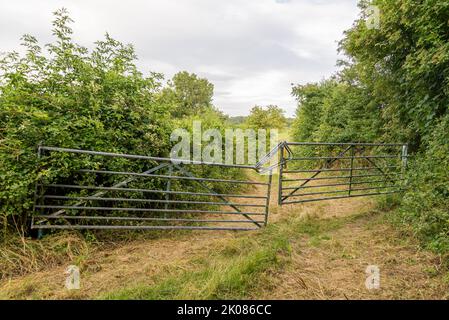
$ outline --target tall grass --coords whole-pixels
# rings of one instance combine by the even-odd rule
[[[24,237],[19,234],[14,234],[7,237],[0,245],[0,280],[38,271],[55,266],[60,265],[68,261],[78,264],[89,255],[89,245],[85,238],[79,234],[71,232],[62,232],[40,240],[34,240]]]
[[[257,298],[258,290],[270,285],[270,275],[279,272],[290,262],[291,243],[301,235],[316,236],[337,228],[355,217],[328,220],[304,219],[295,215],[287,217],[278,223],[269,225],[265,229],[222,243],[220,247],[211,250],[211,255],[193,258],[182,270],[170,270],[151,279],[151,283],[140,284],[108,293],[99,297],[101,299],[148,299],[152,300],[165,299],[234,299]]]

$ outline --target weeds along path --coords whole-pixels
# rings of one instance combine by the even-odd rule
[[[163,299],[168,298],[205,299],[217,298],[322,299],[416,298],[447,298],[448,287],[447,274],[439,257],[419,250],[417,244],[391,227],[384,219],[385,214],[375,211],[375,198],[358,198],[312,203],[301,205],[277,207],[275,198],[277,194],[272,194],[269,227],[253,232],[217,232],[199,231],[169,232],[156,239],[136,240],[113,248],[95,247],[59,266],[0,282],[0,299],[16,298],[46,299],[61,298]],[[65,270],[70,263],[81,266],[81,290],[70,290],[64,288]],[[381,290],[370,291],[365,288],[366,266],[376,264],[381,270]]]

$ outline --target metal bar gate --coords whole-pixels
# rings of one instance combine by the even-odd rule
[[[36,185],[34,211],[31,224],[31,229],[190,229],[213,230],[255,230],[267,224],[272,176],[268,175],[267,181],[259,181],[248,179],[228,179],[216,178],[212,176],[227,172],[230,177],[247,177],[242,171],[256,171],[256,166],[234,165],[181,160],[174,162],[169,158],[154,157],[41,146],[38,151],[41,159],[40,180]],[[74,167],[66,168],[66,157],[76,161]],[[240,186],[239,192],[233,193],[224,191],[236,189]],[[45,162],[51,163],[51,171],[46,167]]]
[[[286,142],[281,146],[280,159],[278,205],[301,203],[315,201],[387,194],[399,192],[403,189],[403,175],[407,160],[407,144],[355,143],[328,143]]]
[[[37,152],[40,158],[39,179],[35,187],[35,195],[31,229],[147,229],[255,230],[267,225],[269,210],[273,171],[279,167],[278,205],[395,193],[403,190],[403,175],[408,160],[406,144],[281,142],[254,166],[225,164],[182,160],[174,162],[169,158],[40,146]],[[250,179],[251,173],[266,173],[263,179]],[[277,162],[268,167],[263,165],[278,156]],[[223,173],[232,178],[223,179]],[[67,158],[72,165],[67,165]]]

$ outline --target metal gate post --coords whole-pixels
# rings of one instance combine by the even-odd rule
[[[166,194],[165,199],[167,202],[165,204],[165,208],[167,211],[169,203],[168,202],[170,198],[169,190],[170,192],[171,190],[171,179],[168,179],[166,185],[166,191],[169,191]],[[168,170],[168,176],[171,176],[173,172],[173,166],[171,165],[169,165]],[[164,215],[165,219],[167,216],[167,215],[165,212]]]
[[[402,147],[402,157],[401,155],[402,161],[402,165],[404,169],[407,167],[408,157],[408,145],[406,144],[405,143]]]
[[[34,200],[32,212],[33,212],[33,217],[36,212],[36,206],[38,198],[38,188],[40,177],[38,180],[37,178],[35,182],[34,195]],[[38,163],[37,168],[39,171],[39,167],[41,156],[41,146],[39,143],[38,148],[37,155],[37,159]]]
[[[264,226],[267,226],[268,220],[269,209],[271,193],[272,179],[273,170],[271,169],[269,172],[268,184],[267,189],[267,195],[265,211],[265,215]]]
[[[408,144],[404,144],[402,147],[402,153],[401,158],[402,162],[401,175],[401,181],[402,181],[401,185],[403,185],[405,172],[407,168],[408,160]]]
[[[280,151],[279,168],[278,195],[278,205],[281,206],[282,206],[282,180],[284,164],[284,144],[282,143],[280,147]]]
[[[36,204],[37,205],[38,204],[38,200],[40,200],[40,196],[37,194],[39,193],[38,188],[41,178],[37,178],[35,182],[34,197],[32,213],[31,222],[32,226],[34,223],[35,216],[37,212]],[[42,144],[40,143],[39,142],[37,153],[37,162],[38,160],[37,170],[41,169],[40,168],[40,165],[42,152],[41,148]],[[38,229],[37,234],[37,238],[40,239],[43,237],[43,231],[42,229]]]
[[[348,193],[349,197],[351,195],[352,187],[353,176],[354,160],[354,150],[355,146],[353,144],[351,147],[350,157],[351,157],[350,169],[350,173],[349,188]]]

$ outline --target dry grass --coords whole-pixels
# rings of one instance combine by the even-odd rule
[[[9,236],[0,246],[0,280],[3,280],[54,267],[70,261],[78,264],[82,263],[83,258],[88,256],[89,252],[89,246],[85,239],[77,233],[67,232],[63,232],[40,241],[30,239],[17,235]]]
[[[369,215],[346,224],[341,228],[328,232],[320,233],[299,238],[292,246],[292,262],[286,270],[272,276],[270,280],[272,287],[258,294],[254,297],[268,299],[449,299],[449,292],[448,271],[440,257],[420,249],[416,241],[401,234],[385,222],[381,214]],[[380,267],[381,285],[380,290],[367,290],[365,286],[366,276],[365,271],[368,265],[376,265]]]
[[[75,263],[70,259],[64,259],[63,263],[51,265],[30,274],[0,281],[0,298],[6,299],[13,298],[28,298],[51,299],[92,298],[101,293],[131,285],[143,282],[150,283],[153,276],[162,273],[169,275],[177,270],[184,270],[189,259],[197,257],[201,252],[207,253],[210,247],[233,237],[234,233],[212,233],[192,232],[179,235],[174,235],[172,239],[168,238],[139,240],[113,247],[109,246],[90,250],[89,254],[83,259],[81,264]],[[80,265],[82,290],[67,291],[64,286],[65,270],[69,264]]]
[[[151,239],[145,238],[108,245],[88,244],[75,233],[65,233],[35,241],[15,239],[15,243],[2,247],[0,264],[6,275],[0,282],[0,299],[84,299],[104,297],[107,292],[112,297],[139,297],[160,298],[169,297],[178,292],[183,297],[205,297],[291,299],[364,299],[447,298],[448,289],[447,274],[438,256],[421,250],[413,240],[409,239],[387,224],[380,214],[372,214],[377,200],[370,198],[359,198],[312,203],[278,208],[273,194],[269,228],[249,233],[221,232],[197,232],[165,233]],[[254,261],[265,261],[264,255],[258,256],[251,253],[277,253],[270,248],[278,237],[286,238],[291,249],[291,254],[282,258],[282,266],[275,263],[262,270],[252,271]],[[64,288],[65,270],[70,263],[81,266],[81,289],[69,291]],[[366,265],[377,264],[381,271],[381,290],[369,292],[364,286]],[[256,278],[260,286],[249,286],[244,281],[231,291],[223,292],[223,285],[240,279],[247,271],[252,272],[249,279]],[[160,293],[147,288],[160,288]]]

